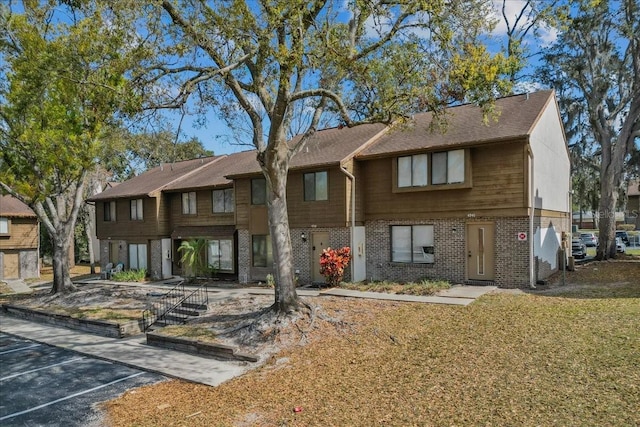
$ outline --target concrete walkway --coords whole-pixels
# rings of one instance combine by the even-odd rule
[[[240,375],[253,368],[255,364],[247,362],[222,361],[146,345],[146,336],[142,335],[121,339],[104,337],[56,326],[26,321],[0,313],[0,331],[29,339],[38,342],[68,349],[100,359],[110,360],[118,363],[167,376],[204,384],[214,386]],[[312,289],[296,289],[300,296],[316,297],[324,295],[437,304],[446,304],[466,306],[481,296],[497,288],[489,286],[455,286],[434,296],[402,295],[355,291],[336,288],[324,290]],[[274,289],[245,287],[241,288],[211,287],[209,291],[209,301],[221,301],[233,296],[244,294],[265,295],[273,295]],[[176,283],[156,283],[147,284],[125,284],[133,286],[171,289]],[[123,283],[88,280],[81,283],[88,284],[111,283],[119,285]],[[26,292],[32,289],[14,288],[16,292],[21,291]]]
[[[5,283],[17,294],[22,294],[29,293],[33,292],[33,289],[26,284],[22,279],[17,279],[13,280],[5,280]]]

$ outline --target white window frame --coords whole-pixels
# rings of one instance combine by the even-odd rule
[[[130,219],[133,220],[143,220],[143,199],[132,199],[130,202]]]
[[[434,249],[434,242],[435,238],[434,231],[434,226],[430,224],[418,224],[414,225],[394,225],[390,227],[391,261],[395,263],[426,264],[432,264],[435,262]]]
[[[197,206],[196,191],[190,192],[182,192],[182,214],[187,215],[193,215],[197,214]]]
[[[212,190],[212,213],[233,213],[235,209],[235,205],[234,188],[228,188],[226,189]]]
[[[443,185],[464,183],[465,179],[465,150],[462,149],[432,153],[432,168],[431,181],[432,185]],[[444,176],[441,182],[434,183],[434,175],[438,170],[442,170]],[[443,158],[444,165],[439,162],[436,166],[435,156],[438,155],[438,158]],[[462,167],[460,167],[460,159],[462,162]]]

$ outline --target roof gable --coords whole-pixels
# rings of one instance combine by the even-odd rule
[[[12,196],[7,194],[8,195],[0,195],[0,216],[7,217],[36,217],[35,212],[27,205],[18,199]]]
[[[527,138],[532,131],[540,116],[554,95],[554,91],[548,90],[527,94],[510,96],[496,100],[496,110],[499,115],[497,121],[489,118],[488,124],[484,122],[482,108],[470,104],[448,108],[446,112],[446,127],[445,132],[429,129],[433,119],[433,113],[417,114],[409,125],[392,130],[358,154],[357,158],[375,157],[406,152],[435,149],[445,149],[449,147],[493,142],[511,139]]]

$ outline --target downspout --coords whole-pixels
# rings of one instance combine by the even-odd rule
[[[530,289],[536,289],[535,282],[535,266],[534,241],[535,237],[534,230],[535,203],[534,180],[534,156],[530,144],[528,144],[528,155],[530,159],[530,167],[528,171],[529,178],[529,202],[530,206],[529,223],[529,246],[530,254],[529,258],[530,270]]]
[[[350,243],[352,258],[354,253],[355,225],[356,194],[356,177],[352,174],[341,164],[340,167],[341,172],[347,176],[351,182],[352,186],[351,191],[351,218],[350,239]],[[351,279],[353,282],[355,275],[355,271],[353,259],[350,265]]]

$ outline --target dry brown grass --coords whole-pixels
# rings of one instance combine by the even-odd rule
[[[121,397],[106,404],[110,426],[348,426],[392,425],[396,426],[487,425],[542,426],[571,425],[633,426],[640,425],[640,288],[640,263],[593,263],[569,275],[572,284],[554,285],[534,293],[493,293],[466,307],[325,298],[317,300],[328,319],[340,321],[318,321],[306,331],[304,341],[288,339],[290,345],[260,368],[215,388],[178,381],[170,381],[129,391]]]

